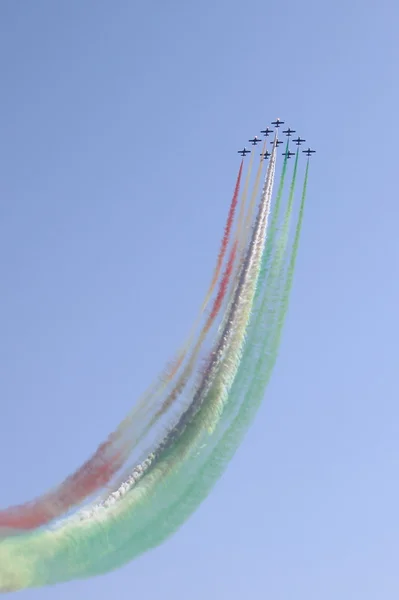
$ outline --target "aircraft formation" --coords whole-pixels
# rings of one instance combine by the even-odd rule
[[[270,124],[274,126],[274,130],[268,127],[260,132],[266,138],[282,125],[285,123],[278,118]],[[255,135],[254,138],[247,140],[255,147],[257,144],[262,142],[262,139]],[[297,132],[289,127],[281,132],[291,139],[292,134]],[[299,136],[296,139],[292,138],[292,142],[298,146],[307,141]],[[237,152],[243,157],[252,152],[245,147]],[[292,152],[288,149],[287,151],[282,153],[288,159],[295,156],[295,152]],[[309,157],[316,151],[308,147],[308,150],[302,150],[303,153]],[[262,160],[266,160],[270,157],[271,153],[266,150],[264,153],[261,153]],[[277,147],[281,144],[283,144],[283,140],[276,140]],[[274,140],[270,143],[273,144]]]

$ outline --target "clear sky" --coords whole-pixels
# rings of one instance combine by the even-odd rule
[[[208,284],[239,162],[236,150],[279,115],[318,150],[312,161],[304,229],[291,302],[279,358],[262,410],[223,479],[188,523],[169,542],[118,571],[103,577],[22,593],[27,600],[163,598],[177,600],[268,598],[275,600],[389,600],[399,598],[397,559],[399,548],[399,420],[397,358],[399,287],[397,276],[399,255],[397,170],[399,85],[399,8],[396,0],[245,2],[238,0],[186,1],[70,0],[0,1],[0,273],[3,288],[0,298],[1,506],[24,501],[56,484],[89,456],[163,366],[187,332]]]

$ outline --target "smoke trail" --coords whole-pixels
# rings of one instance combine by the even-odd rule
[[[236,339],[232,342],[230,350],[224,358],[225,363],[220,370],[219,382],[215,381],[209,392],[201,410],[196,412],[193,416],[194,420],[187,424],[176,443],[167,449],[166,457],[155,466],[144,483],[144,494],[140,495],[136,489],[135,506],[135,521],[129,524],[129,539],[125,541],[125,554],[123,561],[146,549],[142,536],[136,534],[137,525],[141,527],[144,522],[149,519],[151,524],[155,514],[167,506],[165,495],[168,490],[174,500],[174,487],[164,483],[161,493],[156,497],[151,493],[159,480],[172,477],[175,470],[180,468],[187,469],[183,462],[188,461],[203,436],[209,434],[209,427],[214,428],[216,422],[221,416],[226,395],[233,382],[239,364],[241,348],[243,343],[245,330],[249,315],[244,309],[242,316],[244,320],[235,332]],[[260,211],[247,258],[247,265],[242,272],[242,283],[247,278],[252,284],[252,300],[256,284],[256,275],[264,244],[264,232],[266,228],[271,194],[272,178],[274,171],[274,155],[268,179],[264,189],[262,210]],[[121,563],[121,550],[104,559],[104,564],[91,568],[90,574],[101,572],[105,569],[109,569]],[[251,266],[248,260],[251,256],[253,274],[249,275]],[[225,376],[228,368],[230,372],[230,380]],[[150,502],[151,507],[149,511],[147,502]]]
[[[177,443],[169,449],[166,460],[156,465],[154,471],[150,474],[151,480],[147,480],[145,495],[138,498],[135,508],[135,521],[140,527],[146,519],[152,520],[156,512],[167,505],[165,498],[165,487],[158,498],[149,495],[157,480],[166,476],[172,477],[174,471],[187,461],[194,451],[194,445],[198,446],[203,435],[209,434],[209,424],[212,423],[212,429],[216,420],[220,419],[222,412],[223,394],[228,393],[228,389],[224,390],[219,387],[213,387],[201,412],[196,413],[195,419],[188,424]],[[134,535],[137,533],[133,522],[130,526],[130,540],[126,542],[126,554],[124,560],[132,556],[132,552],[139,553],[145,550],[142,545],[141,536]],[[263,218],[258,221],[258,234],[260,223],[262,232],[266,229],[271,187],[271,181],[264,194]],[[231,362],[234,358],[239,361],[237,354],[237,346],[231,348],[230,356],[225,356],[226,366],[230,366],[230,387],[233,382],[238,365]],[[105,559],[106,564],[101,567],[95,567],[91,573],[101,572],[104,568],[108,569],[112,567],[111,562],[120,563],[120,559],[115,552],[111,557]],[[243,337],[241,329],[235,343],[242,347]],[[257,251],[259,261],[262,251],[263,239],[262,235]],[[144,499],[151,500],[150,514],[148,515],[147,505]],[[175,497],[174,488],[167,484],[173,499]],[[228,383],[223,372],[222,381],[224,385]],[[256,279],[251,282],[256,286]],[[272,163],[272,173],[275,165]]]
[[[146,509],[146,499],[164,478],[164,474],[174,470],[174,462],[183,463],[187,452],[182,452],[182,445],[170,436],[164,443],[158,457],[158,462],[143,481],[124,497],[122,502],[117,502],[103,513],[98,514],[90,521],[81,523],[75,519],[69,519],[57,529],[23,536],[23,554],[18,543],[19,538],[7,540],[0,546],[0,580],[3,585],[22,587],[60,580],[79,575],[84,576],[91,569],[87,563],[87,555],[94,566],[102,555],[109,562],[113,560],[109,555],[111,547],[118,548],[129,533],[129,527],[138,507]],[[240,283],[236,292],[236,300],[231,310],[231,320],[220,338],[203,382],[194,397],[193,407],[189,408],[175,427],[175,432],[187,440],[190,422],[197,414],[202,414],[203,428],[220,413],[220,408],[227,400],[228,387],[232,382],[238,367],[245,330],[250,314],[250,308],[255,290],[257,271],[264,244],[264,234],[267,222],[272,182],[269,178],[262,209],[259,213],[245,264],[240,276]],[[274,170],[274,160],[271,164]],[[179,449],[176,455],[175,447]]]
[[[210,491],[217,479],[226,467],[251,422],[262,399],[274,362],[267,369],[264,368],[268,361],[267,347],[271,345],[274,350],[274,361],[279,343],[291,288],[302,223],[303,210],[306,194],[307,172],[306,174],[298,224],[287,276],[283,290],[283,301],[280,305],[280,309],[274,320],[274,333],[270,329],[270,322],[268,333],[274,335],[265,337],[263,328],[257,338],[263,338],[264,342],[257,368],[258,373],[246,394],[246,399],[234,421],[205,464],[199,470],[186,464],[181,472],[172,474],[168,481],[170,493],[171,505],[168,505],[163,495],[162,503],[165,507],[156,520],[151,522],[147,527],[135,532],[135,540],[129,545],[129,554],[134,550],[138,554],[158,544],[175,531],[186,519]],[[295,187],[296,171],[295,169],[290,192],[290,197],[284,220],[283,231],[273,264],[274,281],[281,284],[284,268],[281,260],[286,247],[289,224],[292,208],[293,191]],[[253,359],[253,340],[247,339],[247,357],[243,356],[237,375],[230,393],[229,405],[225,411],[231,413],[242,392],[242,376],[246,373],[249,360]],[[262,311],[258,316],[254,331],[259,333],[263,315]],[[140,514],[139,522],[143,522],[143,515]],[[180,491],[180,499],[175,500]],[[202,461],[197,459],[197,464]]]
[[[209,492],[231,458],[252,420],[261,401],[276,358],[291,289],[304,211],[309,165],[308,160],[297,225],[291,254],[287,256],[289,227],[292,214],[298,159],[297,155],[281,232],[277,239],[277,201],[271,220],[269,234],[266,240],[275,163],[275,144],[258,213],[245,256],[232,288],[226,316],[207,366],[194,388],[190,404],[161,443],[146,459],[145,477],[140,476],[135,484],[117,492],[108,506],[90,513],[90,518],[82,522],[83,512],[65,520],[52,529],[45,529],[0,542],[0,590],[5,591],[52,583],[76,577],[85,577],[112,569],[163,541],[181,525]],[[228,283],[226,274],[235,262],[231,252],[217,295],[225,299]],[[248,379],[246,366],[255,359],[256,375]]]
[[[227,316],[224,322],[224,333],[220,336],[217,348],[213,353],[210,362],[189,406],[183,413],[176,424],[166,437],[160,446],[158,451],[152,453],[151,460],[147,459],[145,462],[145,467],[140,465],[139,471],[135,473],[136,476],[132,482],[134,485],[137,481],[137,478],[141,478],[156,459],[160,453],[164,452],[167,447],[172,443],[176,436],[181,434],[191,418],[193,418],[203,403],[206,392],[211,389],[213,381],[222,360],[223,354],[228,344],[228,336],[231,336],[233,330],[234,314],[237,309],[237,303],[240,298],[241,290],[244,285],[244,281],[248,274],[248,261],[252,260],[252,254],[254,246],[253,235],[252,240],[248,253],[246,261],[247,265],[243,264],[241,274],[234,292],[235,300],[231,301],[231,306]],[[268,212],[270,205],[270,198],[273,182],[275,163],[275,152],[273,154],[263,193],[264,201],[264,207]],[[254,187],[259,188],[258,176]],[[258,222],[258,227],[266,224]],[[254,286],[256,286],[256,281],[254,278]],[[259,248],[260,243],[258,240],[257,244]],[[251,293],[249,288],[247,294]],[[236,362],[240,359],[238,355]],[[247,320],[250,318],[247,314]]]
[[[241,201],[240,206],[237,222],[237,229],[235,238],[238,243],[238,255],[240,259],[242,252],[242,240],[244,232],[244,219],[247,201],[249,187],[252,171],[254,158],[254,154],[251,154],[246,178],[245,179],[244,188]]]
[[[209,456],[207,462],[198,469],[190,471],[184,470],[173,474],[173,478],[169,478],[169,488],[174,490],[175,497],[179,495],[178,499],[163,512],[158,515],[158,519],[151,522],[151,526],[136,533],[142,544],[142,551],[155,547],[167,538],[181,526],[210,492],[232,458],[251,424],[261,403],[276,357],[285,318],[288,308],[289,298],[292,285],[302,226],[307,187],[309,163],[307,163],[306,171],[299,214],[291,256],[289,262],[279,311],[276,316],[274,334],[264,345],[262,354],[263,360],[258,365],[258,379],[254,379],[253,384],[246,394],[246,399],[233,421]],[[235,384],[240,389],[240,377],[245,365],[243,360]],[[268,361],[267,344],[274,350],[272,361]],[[232,388],[231,392],[232,400],[237,389]],[[277,276],[283,275],[281,270]]]
[[[147,433],[153,426],[156,419],[163,415],[168,408],[173,404],[181,410],[184,406],[182,400],[177,405],[176,400],[183,391],[191,374],[205,337],[209,330],[226,297],[226,291],[233,267],[238,245],[245,246],[245,240],[244,233],[249,234],[249,230],[243,227],[244,211],[249,184],[253,161],[252,155],[245,182],[243,195],[241,200],[237,231],[223,277],[220,283],[220,290],[214,302],[214,306],[207,321],[204,326],[197,343],[191,355],[190,360],[174,388],[166,398],[158,411],[146,424],[142,429],[143,434]],[[136,484],[138,479],[142,478],[155,459],[155,455],[150,452],[150,460],[146,455],[151,451],[147,450],[143,452],[140,459],[141,463],[135,469],[131,467],[129,472],[125,472],[119,480],[119,485],[125,490]],[[262,164],[257,172],[255,185],[251,197],[251,206],[248,213],[253,216],[255,203],[254,197],[259,188],[261,170]],[[227,305],[231,307],[235,289],[233,285],[230,294],[231,299],[227,298]],[[157,440],[165,434],[167,428],[166,424],[159,430]],[[242,258],[238,263],[234,277],[236,278],[242,266]],[[110,495],[110,500],[105,501],[106,506],[113,499],[114,494]],[[136,438],[136,442],[140,440],[141,436]],[[241,162],[240,173],[241,177],[242,166]],[[223,327],[228,319],[225,319]]]
[[[149,522],[146,526],[135,530],[125,548],[125,558],[132,557],[158,544],[175,531],[186,519],[212,488],[216,480],[226,467],[251,421],[262,399],[267,382],[271,372],[272,364],[266,371],[263,368],[267,360],[267,347],[271,340],[264,336],[265,331],[263,330],[264,345],[261,353],[262,361],[258,363],[258,373],[250,389],[246,391],[246,403],[243,404],[237,417],[207,461],[199,470],[186,462],[181,470],[170,473],[168,481],[169,503],[166,498],[167,489],[159,499],[159,504],[165,508],[158,514],[158,518]],[[272,345],[276,354],[287,307],[289,294],[292,284],[292,279],[299,241],[306,188],[305,183],[299,220],[288,274],[284,288],[285,303],[281,303],[279,312],[274,322],[274,333],[272,337]],[[281,283],[284,271],[282,260],[286,246],[296,175],[295,167],[289,201],[284,220],[283,231],[273,264],[275,283]],[[237,397],[242,394],[242,376],[246,371],[247,361],[244,355],[230,394],[229,405],[226,412],[231,411],[231,404],[237,403]],[[247,340],[247,347],[250,352],[246,358],[253,358],[252,341]],[[144,514],[140,512],[137,522],[141,524],[145,521]],[[191,423],[190,428],[198,429],[198,423]],[[179,440],[185,447],[186,452],[187,440]],[[155,508],[153,499],[151,508],[153,513]],[[191,462],[202,462],[194,457]],[[95,569],[90,573],[95,574],[99,570]],[[257,318],[257,326],[262,319]],[[262,368],[265,374],[262,380]]]
[[[142,432],[138,431],[137,424],[150,414],[159,401],[159,397],[178,370],[188,352],[200,320],[209,302],[218,279],[231,235],[232,227],[237,206],[242,175],[243,161],[241,161],[234,191],[216,264],[211,282],[197,318],[186,341],[178,354],[178,359],[173,362],[172,370],[165,376],[161,376],[158,380],[158,389],[150,388],[149,392],[142,397],[128,416],[123,422],[118,430],[129,436],[129,450],[137,443],[149,427],[149,423],[142,425]],[[224,294],[226,292],[231,272],[228,264],[235,259],[235,250],[233,246],[226,269],[219,286],[223,294],[218,293],[217,301],[212,310],[213,319],[209,319],[192,353],[197,355],[206,334],[209,330],[220,309]],[[189,364],[181,375],[169,397],[163,403],[156,413],[159,418],[186,385],[191,368]],[[135,435],[128,427],[129,423],[135,430]],[[150,424],[154,424],[152,419]]]
[[[251,195],[249,207],[247,213],[245,220],[244,227],[245,232],[248,230],[253,219],[253,215],[255,210],[256,200],[258,195],[261,175],[262,172],[263,162],[264,161],[260,160],[256,174],[254,187]],[[264,153],[266,149],[266,141],[265,139],[262,149],[262,153]]]
[[[77,504],[106,484],[123,463],[124,458],[118,449],[112,449],[112,438],[109,441],[100,445],[95,454],[81,467],[75,473],[68,477],[53,491],[48,492],[36,500],[18,506],[14,506],[0,511],[0,532],[2,536],[16,533],[20,530],[31,529],[38,527],[61,515],[71,507]]]
[[[287,139],[281,177],[276,197],[275,207],[273,212],[271,224],[270,235],[274,235],[277,224],[278,218],[279,218],[280,208],[285,181],[286,172],[287,168],[288,160],[289,140]],[[273,243],[271,242],[267,244],[266,252],[269,257],[271,251],[273,247]]]
[[[181,365],[188,351],[201,318],[210,300],[219,276],[230,238],[239,195],[243,166],[243,161],[241,161],[236,182],[212,279],[197,318],[186,341],[174,359],[167,366],[155,382],[140,399],[133,410],[110,436],[107,441],[101,444],[91,458],[87,461],[74,473],[66,478],[58,487],[30,502],[0,510],[0,536],[10,535],[41,526],[58,517],[80,503],[108,483],[126,461],[136,439],[123,442],[123,435],[126,439],[129,432],[128,427],[139,414],[139,410],[145,406],[146,411],[155,403],[168,381],[172,380]],[[229,272],[222,280],[217,300],[207,321],[206,331],[208,331],[219,311],[232,269],[232,264]],[[231,253],[229,261],[234,262],[236,248]],[[152,403],[148,402],[152,396]]]
[[[221,271],[221,269],[228,245],[238,201],[241,180],[243,167],[243,160],[241,160],[239,171],[232,201],[229,212],[219,253],[210,287],[203,303],[203,309],[208,302],[213,291]]]
[[[185,408],[182,397],[177,405],[176,400],[182,393],[192,372],[207,333],[208,333],[213,322],[220,309],[225,296],[233,268],[238,244],[245,245],[245,240],[244,235],[248,232],[248,228],[243,228],[239,220],[239,225],[236,236],[231,249],[225,273],[220,283],[220,288],[209,317],[204,326],[196,345],[193,350],[189,361],[174,387],[155,414],[147,422],[141,429],[142,434],[146,434],[153,426],[155,421],[173,404],[180,409]],[[249,214],[253,216],[255,203],[255,198],[259,188],[262,165],[261,163],[257,171],[254,189],[251,196],[251,205],[249,209]],[[252,160],[251,160],[245,183],[243,196],[240,207],[241,220],[243,217],[243,210],[248,192],[249,183],[252,166]],[[154,458],[150,461],[146,460],[146,467],[135,473],[136,478],[132,481],[130,476],[129,481],[135,484],[137,479],[143,476]],[[159,430],[157,440],[164,435],[167,427],[165,425]],[[238,262],[236,276],[242,266],[242,260]],[[149,417],[149,410],[148,407],[144,416]],[[231,297],[234,297],[234,286],[231,292]],[[136,442],[142,438],[135,437]],[[191,400],[189,393],[186,397]],[[230,299],[229,303],[232,304],[233,300]],[[240,177],[242,170],[240,167]]]

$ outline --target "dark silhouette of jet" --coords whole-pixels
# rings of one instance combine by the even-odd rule
[[[272,134],[273,130],[272,130],[267,127],[266,129],[261,131],[262,135],[263,133],[266,138],[271,132]]]
[[[262,141],[261,139],[256,136],[253,139],[247,140],[253,144],[251,145],[256,145],[257,143]]]
[[[293,152],[287,151],[281,154],[286,157],[288,158],[286,159],[288,159],[295,155],[295,153]]]
[[[291,134],[297,132],[294,130],[292,130],[289,128],[286,130],[282,132],[287,135],[288,138],[289,136],[290,138]]]
[[[252,152],[244,147],[243,150],[238,151],[239,154],[241,154],[241,156],[245,157],[247,153],[248,153]]]

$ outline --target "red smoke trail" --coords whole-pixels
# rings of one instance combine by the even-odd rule
[[[189,362],[186,366],[175,386],[156,413],[154,418],[151,422],[151,424],[158,418],[163,415],[176,399],[178,395],[186,384],[194,366],[195,360],[197,357],[202,343],[205,337],[213,323],[220,309],[228,288],[229,281],[233,270],[237,247],[237,241],[235,241],[231,249],[228,261],[226,265],[225,271],[219,285],[219,289],[211,311],[198,339]]]
[[[44,495],[39,498],[28,503],[6,509],[0,511],[0,530],[10,533],[14,530],[27,530],[42,526],[53,519],[62,515],[73,505],[79,504],[87,497],[105,485],[119,469],[124,461],[124,457],[119,453],[114,452],[110,458],[110,450],[114,444],[111,436],[108,441],[100,445],[95,454],[72,475],[66,478],[62,484],[55,490]]]
[[[218,277],[220,273],[221,268],[225,255],[231,233],[232,226],[234,219],[235,213],[237,206],[241,180],[243,167],[243,160],[242,158],[239,170],[235,188],[226,223],[223,237],[217,261],[214,274],[211,285],[211,288],[213,288]]]
[[[226,222],[220,248],[211,282],[207,292],[202,306],[200,312],[201,316],[211,296],[219,276],[230,238],[238,201],[243,168],[243,158],[242,160],[239,169],[233,195]],[[182,349],[174,360],[169,364],[168,371],[162,378],[164,383],[171,381],[183,362],[186,356],[193,337],[193,331],[192,331]],[[227,282],[226,287],[227,290]]]
[[[225,272],[221,281],[220,284],[218,293],[215,299],[213,307],[205,326],[204,331],[208,331],[210,327],[217,315],[221,307],[222,303],[227,291],[229,282],[232,272],[236,255],[237,247],[238,243],[236,239],[231,249],[229,258],[227,263]]]

